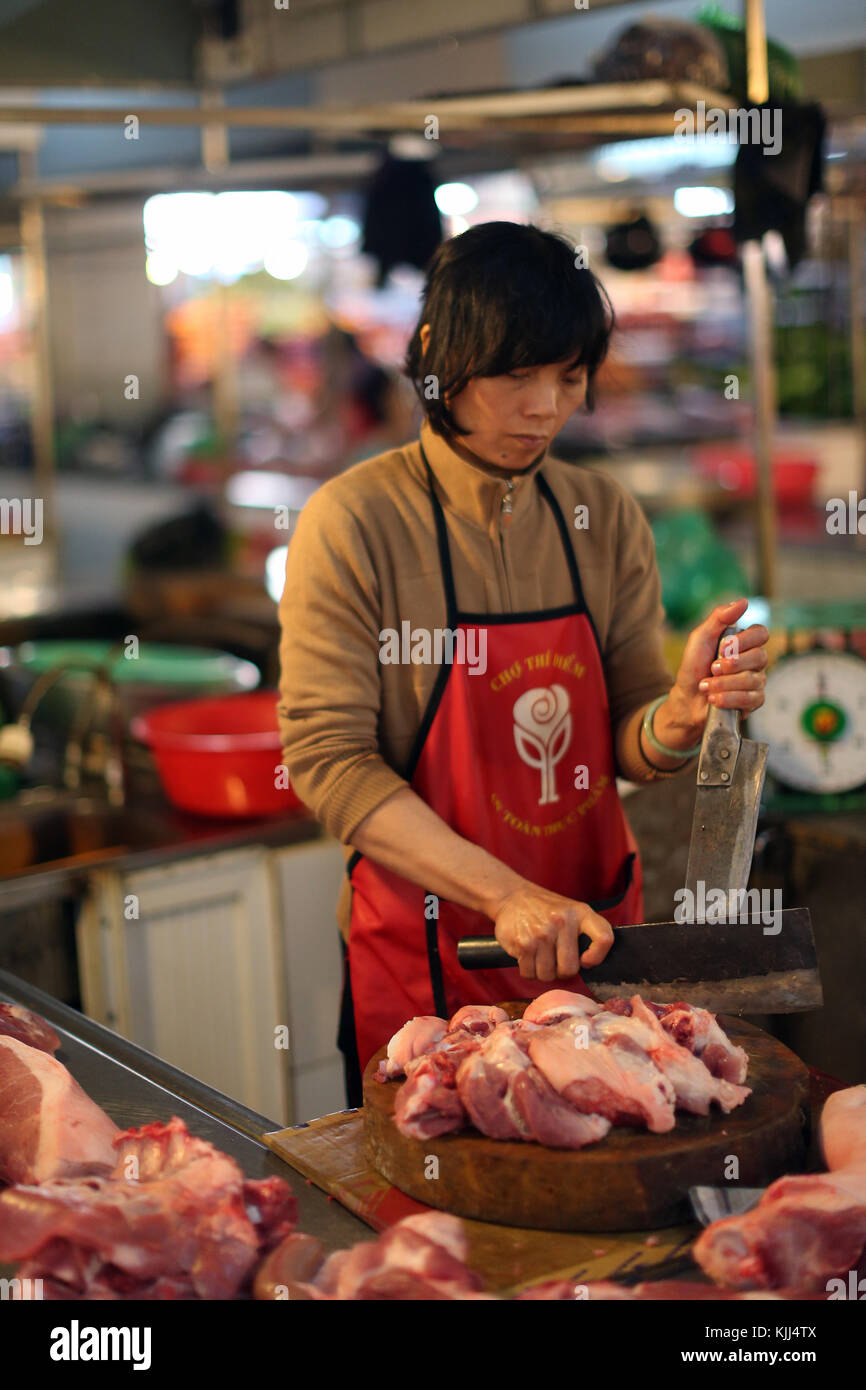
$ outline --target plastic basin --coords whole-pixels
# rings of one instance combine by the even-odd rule
[[[152,708],[133,719],[132,734],[150,748],[166,796],[178,808],[204,816],[220,818],[253,817],[296,811],[303,805],[290,787],[275,785],[281,762],[281,742],[276,714],[277,690],[262,690],[249,693],[176,702]]]

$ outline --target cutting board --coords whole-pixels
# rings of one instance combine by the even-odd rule
[[[719,1020],[732,1041],[745,1048],[750,1058],[747,1082],[754,1094],[728,1116],[714,1107],[706,1118],[677,1111],[676,1128],[664,1135],[628,1127],[615,1127],[604,1140],[576,1152],[527,1143],[491,1140],[472,1129],[423,1141],[402,1136],[393,1121],[394,1103],[402,1082],[379,1083],[374,1077],[385,1048],[372,1058],[364,1074],[365,1152],[372,1167],[403,1192],[428,1205],[469,1218],[515,1226],[564,1231],[635,1231],[661,1228],[692,1219],[687,1195],[690,1185],[732,1182],[762,1187],[780,1175],[803,1168],[807,1147],[809,1072],[798,1057],[768,1033],[742,1020],[721,1015]]]

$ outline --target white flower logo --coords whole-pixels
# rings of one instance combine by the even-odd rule
[[[538,805],[550,804],[559,800],[555,787],[555,766],[563,757],[570,741],[572,729],[568,692],[563,686],[556,684],[549,688],[539,687],[527,691],[516,700],[513,709],[515,746],[522,761],[541,772],[541,792]]]

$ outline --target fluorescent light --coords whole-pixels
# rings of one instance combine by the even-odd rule
[[[268,594],[275,603],[279,604],[285,586],[288,546],[281,546],[269,552],[265,562],[265,584]]]
[[[145,269],[148,280],[155,285],[165,286],[171,283],[176,279],[178,272],[178,266],[170,256],[160,251],[151,251],[146,260]]]
[[[321,225],[319,234],[322,241],[331,249],[339,249],[347,246],[358,240],[360,236],[360,226],[354,219],[340,215],[334,215],[325,220]]]
[[[285,246],[296,243],[302,216],[309,217],[328,205],[321,195],[273,190],[159,194],[147,200],[143,212],[145,244],[152,257],[153,283],[169,283],[179,271],[198,277],[215,276],[226,284],[265,265],[288,266],[289,274],[271,271],[281,278],[291,278],[304,268],[297,253],[284,253]]]
[[[186,243],[181,243],[177,246],[176,255],[178,269],[185,274],[199,278],[204,278],[210,275],[213,268],[213,254],[206,242],[198,242],[191,239]]]
[[[307,248],[300,242],[292,240],[286,242],[279,246],[271,246],[264,259],[264,269],[274,278],[282,280],[290,280],[298,277],[305,269],[309,259]]]
[[[616,181],[633,176],[647,177],[686,167],[721,168],[732,165],[736,157],[738,146],[732,134],[712,135],[708,133],[699,140],[685,141],[674,136],[651,138],[600,146],[595,153],[596,170],[607,180]]]
[[[0,255],[0,327],[12,316],[15,300],[11,257],[7,255]]]
[[[438,142],[414,133],[404,133],[394,135],[389,138],[387,147],[389,154],[398,159],[407,160],[429,160],[435,158],[439,152],[438,147]]]
[[[478,203],[478,194],[469,184],[454,182],[441,184],[435,189],[434,198],[439,211],[445,215],[458,216],[468,213],[474,210]]]
[[[619,182],[626,181],[630,176],[630,170],[624,165],[619,165],[614,161],[606,159],[599,159],[596,166],[597,172],[601,178],[609,182]]]
[[[734,208],[734,200],[732,192],[728,189],[711,186],[680,187],[674,192],[674,208],[681,216],[697,218],[720,215],[732,212]]]
[[[225,496],[228,503],[236,506],[271,510],[283,506],[298,512],[318,488],[319,481],[311,478],[292,476],[268,469],[245,469],[232,475],[226,483]]]
[[[193,233],[206,235],[214,195],[205,191],[154,195],[145,202],[143,210],[145,241],[148,249],[153,250],[164,247],[166,243],[179,238],[186,242]]]

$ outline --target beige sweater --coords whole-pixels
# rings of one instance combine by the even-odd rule
[[[280,605],[281,639],[280,724],[284,760],[297,793],[330,832],[349,846],[358,823],[406,782],[404,772],[437,675],[436,665],[380,664],[380,632],[408,620],[413,628],[436,629],[448,624],[432,511],[418,440],[358,464],[322,486],[304,507],[289,547],[285,591]],[[531,476],[540,466],[569,525],[578,562],[586,601],[595,624],[603,655],[619,774],[639,783],[666,776],[647,763],[640,748],[640,726],[645,706],[673,683],[662,653],[662,605],[651,530],[636,500],[611,476],[544,457],[511,488],[512,514],[502,511],[508,481],[459,457],[425,422],[421,435],[447,522],[459,609],[493,614],[551,608],[572,602],[573,590],[556,522]],[[345,935],[350,905],[347,884],[337,913]]]

